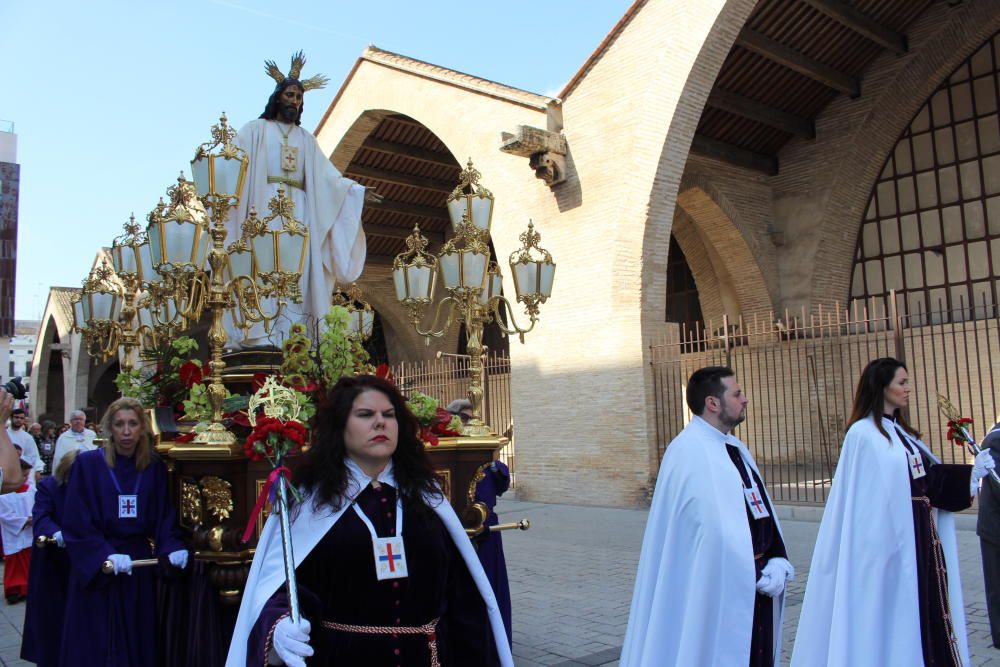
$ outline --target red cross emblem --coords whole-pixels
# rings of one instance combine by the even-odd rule
[[[751,504],[758,513],[761,513],[763,510],[763,506],[761,502],[756,493],[757,492],[752,492],[751,496],[752,500]]]
[[[917,473],[923,473],[922,464],[922,459],[915,455],[914,460],[913,466]]]
[[[387,554],[378,556],[380,561],[388,561],[389,568],[390,572],[395,572],[395,561],[400,560],[401,556],[398,554],[393,554],[392,549],[392,544],[390,543],[386,545],[386,550]]]
[[[135,502],[132,498],[128,498],[123,501],[124,503],[124,509],[126,513],[131,514],[135,512]]]

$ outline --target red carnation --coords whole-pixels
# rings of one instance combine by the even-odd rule
[[[203,370],[201,366],[198,362],[188,361],[179,366],[178,373],[181,382],[188,390],[196,384],[201,382],[203,378]]]

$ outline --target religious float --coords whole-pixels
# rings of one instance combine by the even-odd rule
[[[162,648],[165,664],[222,665],[258,536],[268,513],[282,506],[289,472],[296,465],[294,450],[276,461],[261,439],[260,417],[307,424],[320,396],[343,375],[374,372],[360,343],[371,331],[373,312],[354,287],[338,292],[322,319],[293,324],[280,348],[226,350],[232,342],[223,319],[229,316],[233,332],[273,323],[290,303],[302,301],[300,282],[309,246],[310,227],[296,218],[295,204],[281,183],[262,217],[253,207],[240,226],[240,236],[227,245],[227,223],[246,191],[245,180],[251,157],[234,142],[235,136],[224,114],[191,163],[193,183],[182,174],[148,216],[145,231],[131,218],[111,248],[112,266],[101,265],[88,277],[74,309],[76,324],[94,357],[119,356],[121,371],[116,383],[123,394],[137,397],[156,408],[157,450],[167,463],[178,519],[194,558],[189,574],[164,580],[160,596],[160,621],[173,640]],[[487,507],[475,499],[476,485],[506,441],[481,420],[483,395],[482,330],[491,319],[507,334],[523,336],[536,325],[540,306],[551,294],[555,265],[530,223],[509,263],[518,302],[523,304],[530,324],[522,328],[514,322],[512,304],[501,294],[502,275],[488,248],[494,200],[470,162],[446,202],[455,234],[436,256],[427,252],[427,241],[416,227],[392,267],[397,298],[419,335],[440,337],[456,322],[466,328],[472,419],[463,427],[429,397],[402,387],[424,428],[424,439],[447,496],[471,537],[486,530]],[[181,334],[205,313],[210,319],[207,362],[196,362],[197,342]],[[173,423],[179,413],[198,421],[186,427]],[[528,528],[526,521],[491,528]],[[282,393],[285,408],[275,408],[273,397]],[[434,312],[429,325],[423,326],[428,309]]]

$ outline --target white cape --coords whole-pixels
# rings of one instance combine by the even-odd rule
[[[251,631],[268,599],[284,584],[284,570],[280,530],[276,514],[268,518],[261,534],[245,588],[225,667],[245,667],[247,642]],[[502,667],[515,667],[500,612],[493,591],[471,542],[450,504],[435,498],[426,502],[441,519],[465,562],[485,603],[496,646]],[[351,477],[346,495],[347,500],[338,511],[314,513],[311,495],[305,497],[298,513],[292,513],[291,535],[295,565],[299,565],[350,506],[351,502],[371,481],[349,458],[347,462]],[[391,463],[379,477],[379,481],[395,486]],[[319,630],[314,622],[314,632]]]
[[[309,228],[309,247],[301,281],[302,304],[289,304],[286,312],[274,324],[269,340],[279,347],[291,324],[301,320],[303,313],[321,320],[331,307],[331,297],[335,285],[346,287],[361,275],[366,255],[366,240],[361,221],[365,189],[359,184],[342,176],[322,152],[315,138],[301,126],[293,126],[288,135],[288,145],[299,150],[298,168],[292,177],[304,184],[305,190],[267,181],[268,176],[282,176],[280,165],[282,136],[277,122],[257,119],[246,124],[238,133],[236,143],[250,156],[243,196],[227,220],[227,246],[240,237],[242,225],[253,206],[261,219],[271,215],[267,204],[281,186],[295,205],[295,216]],[[233,326],[231,318],[224,319],[232,345],[242,340],[242,332]],[[259,339],[269,336],[259,322],[250,328],[246,339]]]
[[[818,533],[794,647],[791,664],[806,667],[818,665],[853,667],[864,665],[923,665],[916,580],[916,555],[910,484],[906,452],[889,419],[884,423],[892,444],[879,432],[874,419],[867,418],[853,424],[848,430]],[[937,509],[932,512],[943,545],[948,578],[950,607],[962,665],[970,665],[953,514]],[[923,443],[917,442],[932,460],[937,461]]]
[[[746,445],[733,436],[723,434],[698,416],[670,443],[662,462],[644,536],[632,604],[620,663],[622,667],[659,667],[668,665],[729,666],[749,664],[756,585],[753,545],[748,525],[742,479],[724,447],[727,443],[737,446],[746,465],[760,474]],[[774,600],[775,664],[780,656],[783,594]]]

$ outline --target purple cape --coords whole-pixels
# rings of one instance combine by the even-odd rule
[[[156,664],[156,601],[154,589],[154,568],[136,568],[131,575],[106,575],[101,572],[102,563],[112,554],[126,554],[136,559],[153,557],[150,540],[156,543],[155,555],[161,557],[183,548],[176,525],[176,515],[169,499],[165,466],[156,458],[144,471],[138,472],[132,459],[119,456],[113,471],[106,465],[102,449],[80,453],[73,466],[67,486],[67,504],[74,509],[64,517],[63,531],[71,561],[65,616],[73,621],[64,626],[60,664],[64,667],[137,667]],[[119,518],[119,493],[137,496],[138,518]]]

